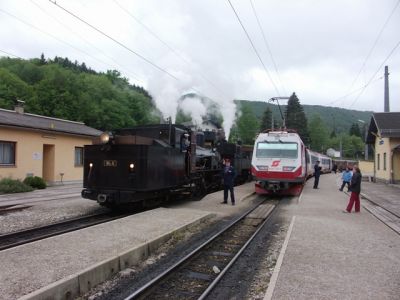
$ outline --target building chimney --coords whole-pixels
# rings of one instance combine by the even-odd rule
[[[20,114],[24,114],[24,107],[25,101],[17,99],[17,103],[15,107],[15,109],[16,113]]]
[[[389,84],[388,77],[389,73],[388,70],[388,66],[385,66],[384,81],[384,112],[390,112],[389,101]]]

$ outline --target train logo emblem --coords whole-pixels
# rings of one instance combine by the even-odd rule
[[[107,167],[117,167],[117,161],[115,160],[104,160],[104,166]]]
[[[273,167],[277,167],[279,165],[280,161],[278,160],[274,161],[273,161],[271,166]]]

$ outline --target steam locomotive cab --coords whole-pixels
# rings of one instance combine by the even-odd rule
[[[186,136],[190,141],[190,131],[183,126],[164,124],[156,125],[142,126],[131,129],[124,129],[118,130],[111,136],[103,135],[101,140],[96,141],[94,145],[86,145],[84,149],[84,189],[81,196],[92,200],[96,200],[101,204],[108,206],[123,204],[161,196],[170,190],[183,185],[188,181],[188,176],[191,167],[189,153],[191,147],[195,149],[195,145],[189,145],[185,142]]]

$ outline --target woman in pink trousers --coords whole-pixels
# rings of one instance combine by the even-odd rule
[[[352,207],[353,209],[353,205],[355,202],[355,213],[360,212],[360,199],[361,183],[362,175],[358,166],[354,166],[353,169],[353,175],[351,180],[350,187],[351,194],[347,208],[343,212],[347,213],[351,213]]]

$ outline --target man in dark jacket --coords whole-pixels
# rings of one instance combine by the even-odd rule
[[[321,167],[319,165],[320,161],[317,160],[314,166],[314,184],[313,188],[316,189],[318,189],[319,179],[321,172]]]
[[[234,191],[234,187],[235,171],[234,167],[231,164],[229,159],[225,159],[225,165],[223,169],[223,175],[224,195],[224,199],[223,204],[227,204],[228,194],[228,189],[230,192],[231,201],[232,205],[235,205]]]
[[[355,203],[355,212],[360,212],[360,200],[359,196],[361,191],[361,183],[362,175],[359,168],[355,165],[353,168],[353,175],[351,179],[350,187],[351,195],[347,208],[342,212],[351,213],[352,208],[354,203]]]

